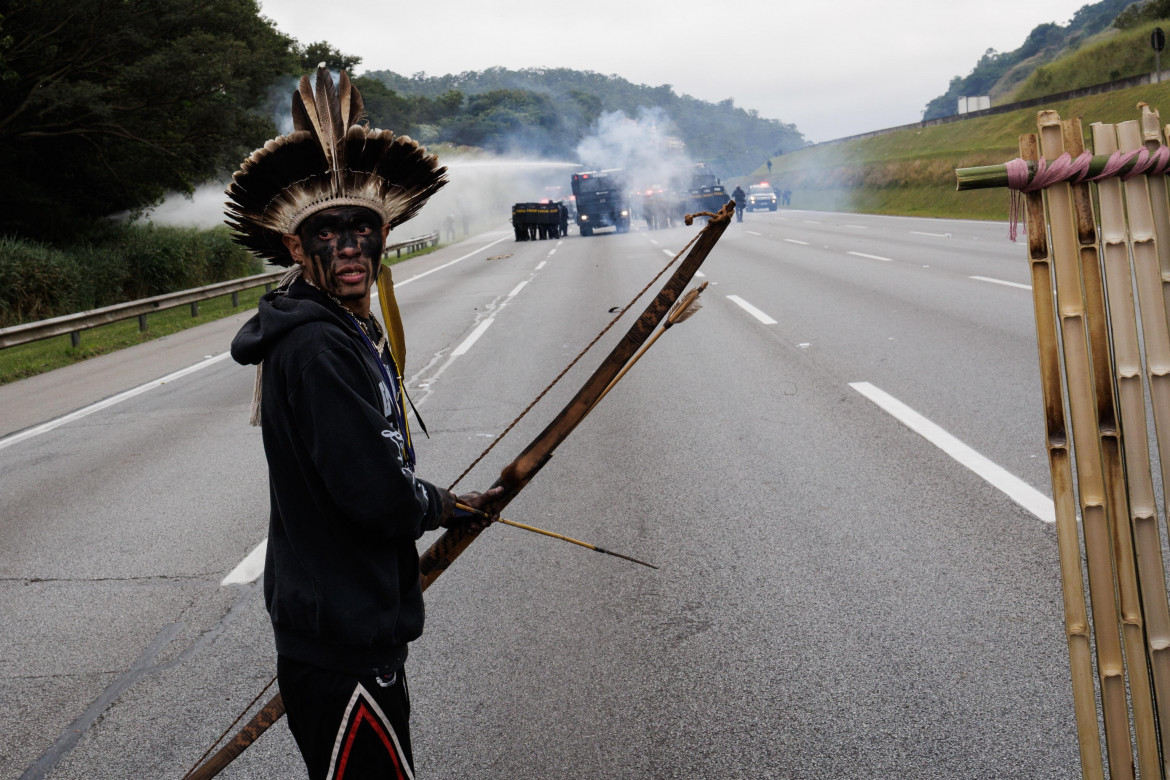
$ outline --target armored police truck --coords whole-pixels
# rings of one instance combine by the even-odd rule
[[[577,214],[576,221],[582,236],[591,236],[595,229],[613,226],[618,233],[628,232],[630,225],[631,210],[622,170],[576,172],[572,177],[572,191],[575,198]]]

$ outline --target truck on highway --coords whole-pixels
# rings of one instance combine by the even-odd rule
[[[591,236],[596,229],[613,226],[618,233],[628,232],[630,226],[631,210],[626,184],[621,170],[583,171],[572,175],[571,184],[577,211],[576,223],[582,236]]]
[[[695,212],[718,212],[720,208],[730,200],[729,195],[719,179],[706,164],[701,163],[694,166],[690,190],[690,211]]]

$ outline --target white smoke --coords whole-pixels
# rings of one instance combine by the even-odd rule
[[[438,232],[442,242],[449,242],[449,229],[454,228],[454,239],[460,240],[481,230],[508,228],[513,203],[547,200],[555,201],[569,198],[572,173],[582,168],[578,162],[506,158],[480,153],[461,153],[439,148],[433,150],[448,169],[448,184],[433,197],[414,219],[396,228],[387,241],[392,244]],[[223,224],[226,182],[199,187],[192,197],[173,193],[159,205],[149,210],[143,218],[159,225],[210,228]]]
[[[593,134],[581,141],[577,148],[578,157],[591,169],[599,170],[620,168],[624,170],[627,182],[636,189],[654,186],[668,186],[681,176],[688,176],[695,163],[688,154],[669,117],[663,109],[639,107],[633,119],[620,111],[603,113],[596,122]]]

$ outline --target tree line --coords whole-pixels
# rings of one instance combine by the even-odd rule
[[[392,127],[402,127],[425,142],[441,142],[482,147],[498,153],[572,159],[580,142],[590,134],[603,113],[619,112],[632,119],[647,109],[658,109],[673,122],[672,129],[693,159],[707,163],[723,177],[749,174],[769,158],[808,145],[796,126],[760,116],[756,111],[735,106],[731,99],[713,103],[676,93],[671,85],[650,86],[634,84],[620,77],[564,68],[494,69],[428,77],[422,73],[405,76],[386,70],[368,72],[362,79],[360,89],[386,96],[387,113],[381,116]]]
[[[0,6],[0,183],[6,196],[0,214],[0,235],[57,243],[80,240],[108,216],[143,211],[173,192],[190,193],[200,184],[225,180],[248,153],[279,133],[275,122],[287,119],[288,101],[297,78],[321,62],[354,73],[362,58],[341,53],[325,42],[303,45],[275,28],[253,0],[154,0],[148,4],[114,0],[11,0]],[[605,112],[621,111],[632,117],[641,106],[663,108],[693,158],[704,161],[725,177],[750,172],[770,157],[806,145],[796,128],[725,101],[715,104],[676,94],[670,85],[647,87],[615,77],[565,69],[493,70],[432,78],[377,71],[356,76],[372,124],[423,140],[535,157],[573,159],[576,147]]]

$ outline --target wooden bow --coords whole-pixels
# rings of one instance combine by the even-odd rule
[[[730,222],[733,210],[730,202],[710,218],[686,257],[627,333],[568,404],[553,420],[503,471],[492,487],[502,487],[503,491],[485,510],[497,515],[531,480],[552,456],[553,452],[588,414],[613,381],[651,335],[691,280]],[[282,696],[278,692],[228,743],[209,759],[186,774],[182,780],[208,780],[214,777],[285,713]],[[481,533],[461,526],[446,531],[419,558],[422,589],[426,590]]]

